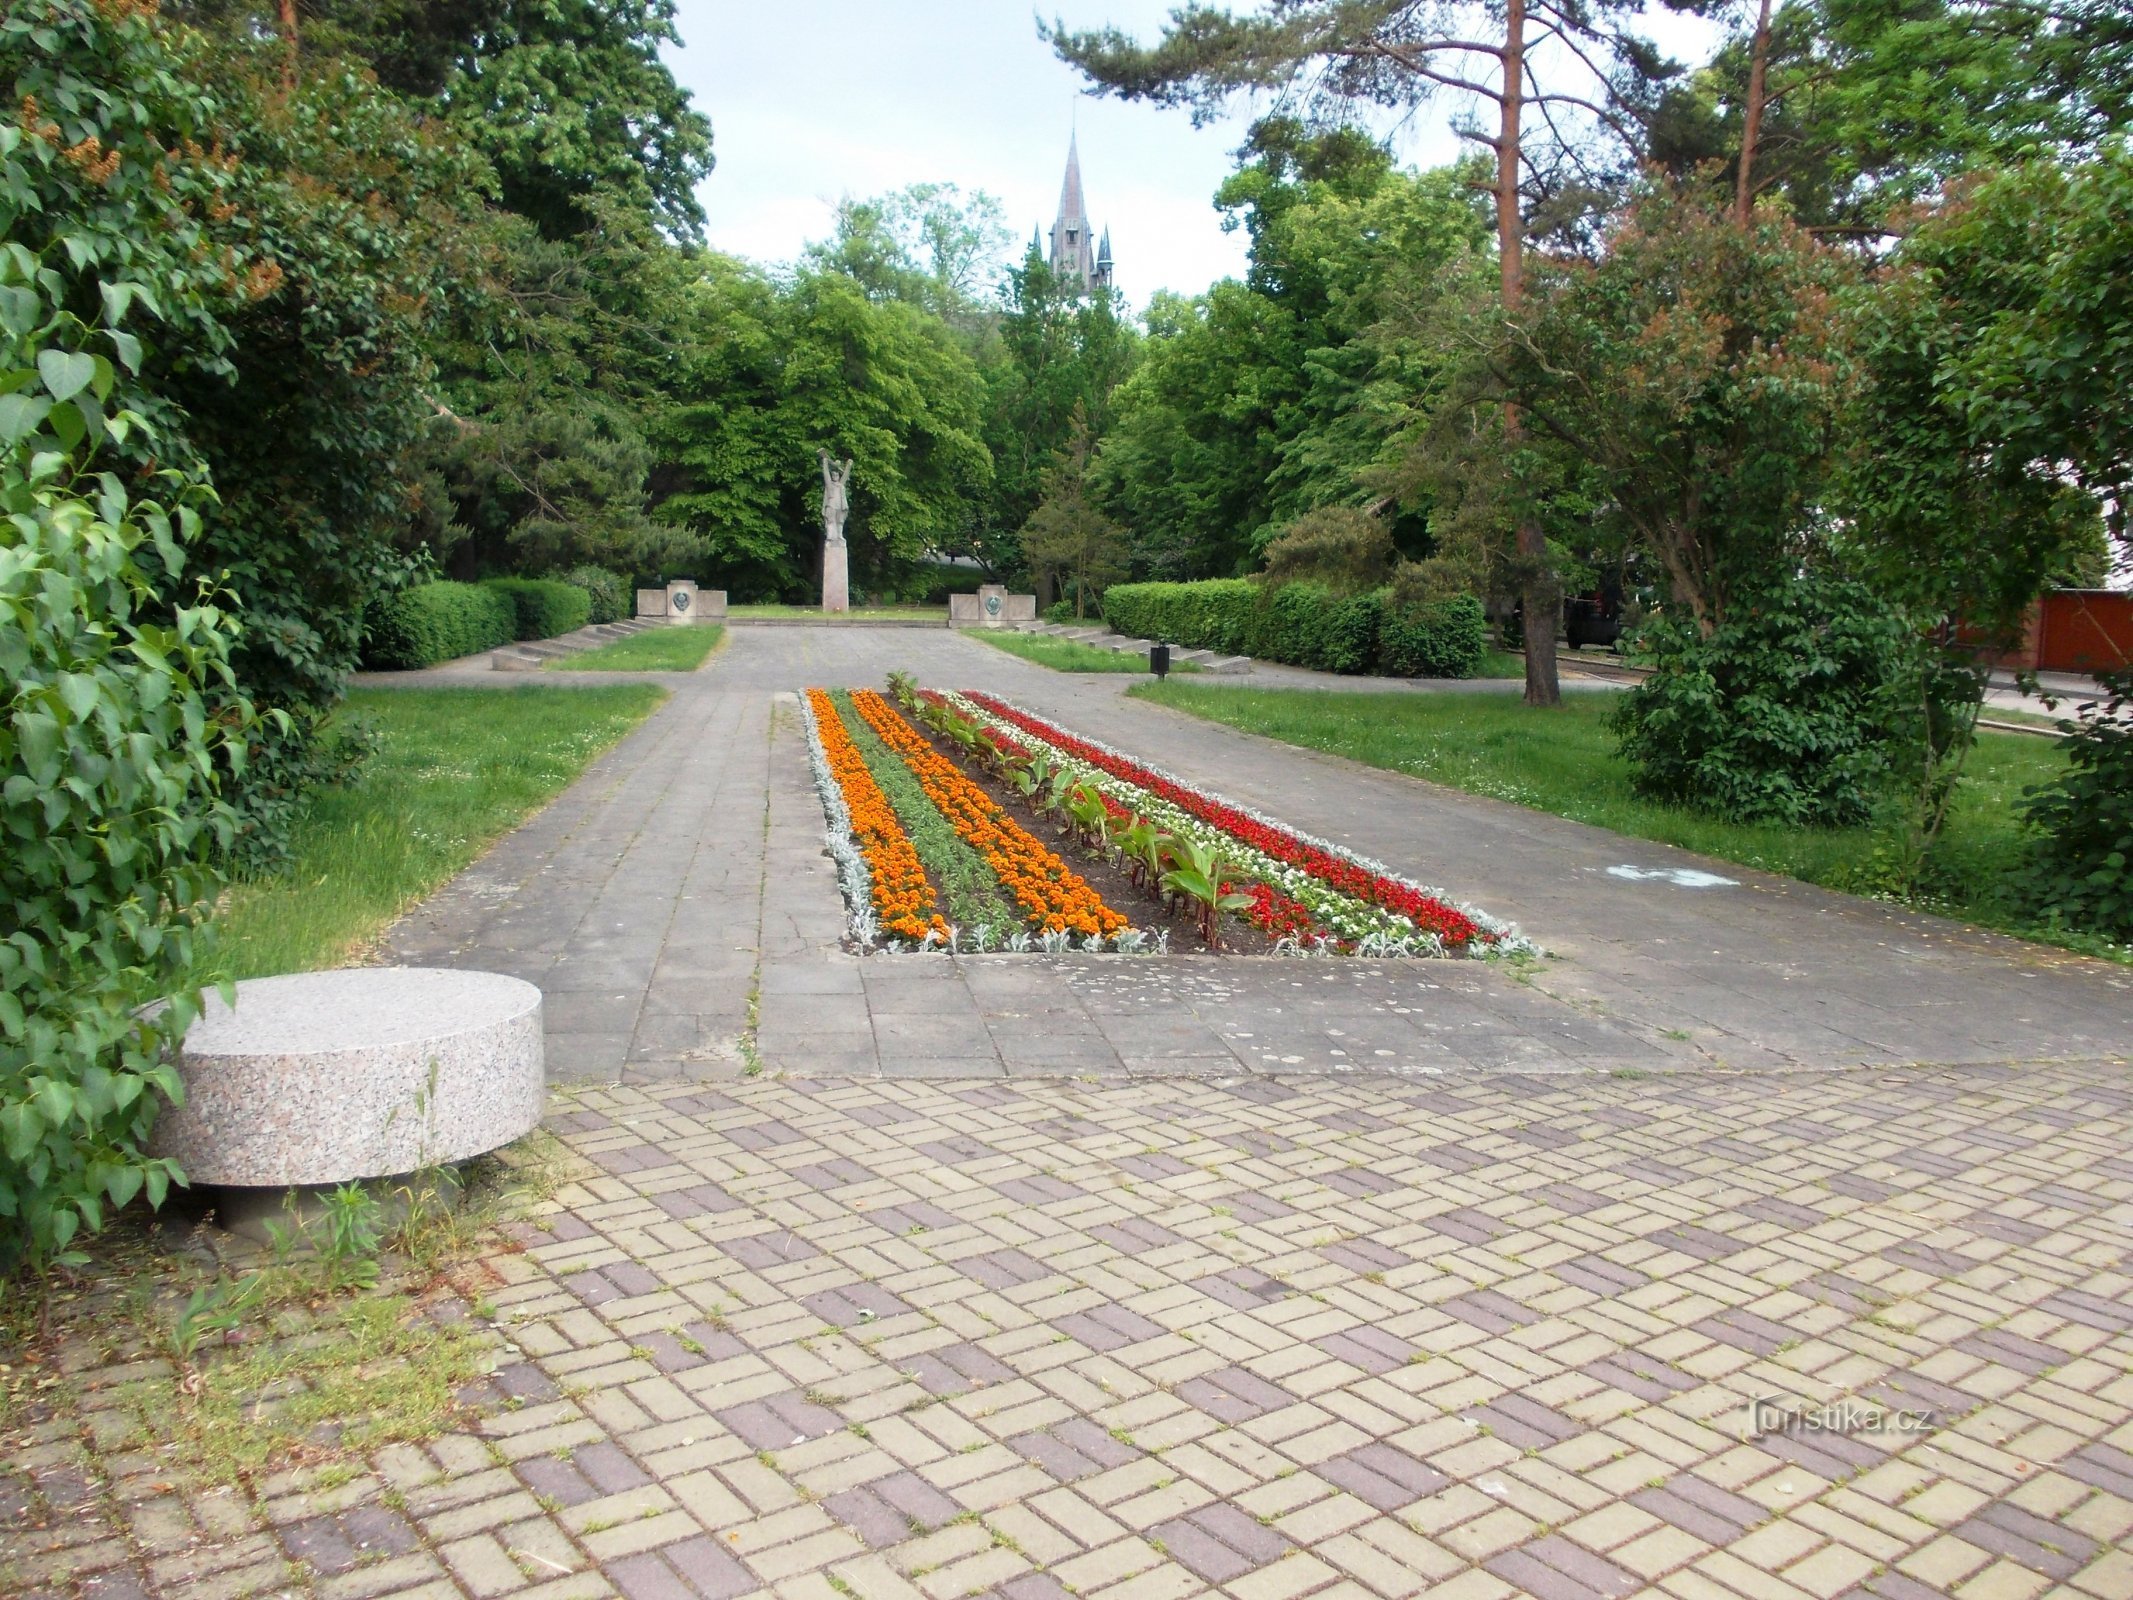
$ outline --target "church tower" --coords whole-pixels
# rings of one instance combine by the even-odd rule
[[[1112,286],[1113,261],[1107,228],[1099,241],[1086,213],[1076,138],[1071,137],[1058,217],[1050,234],[1049,265],[1054,275],[1064,280],[1077,281],[1085,293]]]

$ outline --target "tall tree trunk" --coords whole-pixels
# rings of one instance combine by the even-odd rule
[[[284,88],[294,90],[297,81],[300,40],[299,25],[295,0],[279,0],[279,17],[286,48],[286,56],[283,73]]]
[[[1758,19],[1751,49],[1751,63],[1745,110],[1742,142],[1738,165],[1735,205],[1736,220],[1745,228],[1752,220],[1754,193],[1753,168],[1765,106],[1767,67],[1770,44],[1771,0],[1760,0]]]
[[[1518,316],[1523,300],[1523,227],[1520,203],[1520,170],[1525,0],[1507,0],[1504,44],[1496,201],[1503,314],[1508,319]],[[1556,655],[1556,635],[1561,616],[1561,592],[1548,557],[1544,530],[1535,519],[1525,518],[1517,528],[1516,547],[1521,577],[1522,627],[1525,667],[1525,703],[1532,706],[1557,706],[1561,698]],[[1515,447],[1523,434],[1523,421],[1516,403],[1505,403],[1504,426],[1507,446]]]

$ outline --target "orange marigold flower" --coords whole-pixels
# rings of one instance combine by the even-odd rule
[[[916,852],[850,738],[833,701],[820,689],[806,691],[828,765],[842,792],[852,819],[852,834],[867,864],[872,881],[871,897],[881,928],[895,936],[921,943],[930,933],[946,938],[948,930]]]
[[[902,759],[929,798],[962,837],[987,861],[1033,927],[1049,932],[1067,931],[1109,937],[1130,927],[1129,919],[1107,905],[1057,856],[1020,828],[981,788],[923,739],[879,693],[862,689],[851,694],[853,706],[884,743]]]

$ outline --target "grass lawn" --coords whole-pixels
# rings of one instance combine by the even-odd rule
[[[618,684],[578,688],[524,686],[510,689],[377,689],[352,691],[343,714],[374,729],[378,747],[349,786],[320,793],[296,828],[291,862],[280,874],[233,887],[218,920],[222,934],[221,966],[230,978],[242,978],[345,964],[408,907],[459,872],[504,833],[552,798],[663,701],[666,691],[652,685]]]
[[[581,653],[548,661],[543,670],[578,671],[666,671],[685,672],[697,670],[724,638],[724,627],[714,624],[654,627]]]
[[[1842,890],[1874,892],[1883,831],[1872,825],[1826,830],[1726,821],[1636,797],[1605,721],[1615,696],[1580,693],[1554,712],[1529,712],[1514,695],[1478,693],[1393,695],[1147,684],[1128,692],[1239,729],[1650,840]],[[2021,857],[2022,839],[2013,807],[2024,788],[2055,776],[2063,759],[2054,743],[2028,736],[1985,732],[1969,761],[1959,797],[1929,866],[1924,890],[1910,903],[1963,919],[2121,959],[2133,959],[2133,951],[2081,938],[2052,938],[2027,923],[2009,888],[2009,870]]]
[[[1008,653],[1054,670],[1076,673],[1150,674],[1145,653],[1125,654],[1054,636],[971,630],[968,634]],[[1173,662],[1171,673],[1193,674],[1201,671],[1197,665]]]
[[[729,620],[753,618],[779,619],[790,618],[825,622],[879,620],[937,620],[945,623],[948,616],[947,606],[854,607],[840,615],[826,614],[817,606],[770,604],[730,605],[728,612]]]
[[[1522,655],[1489,647],[1484,650],[1483,656],[1472,676],[1478,679],[1514,679],[1523,681],[1525,669]]]

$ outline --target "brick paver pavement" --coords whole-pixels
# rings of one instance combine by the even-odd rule
[[[87,1596],[271,1594],[302,1580],[317,1595],[924,1598],[1496,1596],[1793,1599],[2133,1595],[2132,1088],[2121,1065],[1771,1076],[1270,1078],[1145,1082],[801,1081],[581,1089],[553,1120],[584,1169],[496,1267],[500,1342],[479,1431],[383,1452],[355,1479],[318,1490],[299,1471],[266,1484],[262,1504],[190,1499],[142,1481],[168,1464],[83,1460],[69,1428],[0,1477],[0,1510],[15,1531],[48,1517],[73,1547],[29,1567],[104,1566]],[[1753,1434],[1755,1404],[1880,1408],[1882,1428]]]

